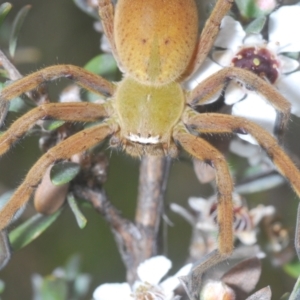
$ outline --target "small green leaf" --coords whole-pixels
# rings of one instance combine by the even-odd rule
[[[21,28],[24,21],[31,7],[31,5],[26,5],[19,11],[13,22],[12,29],[10,36],[9,43],[9,52],[12,58],[13,57],[14,57],[15,52],[17,43],[17,39]]]
[[[87,70],[91,72],[102,76],[111,81],[118,81],[121,77],[121,73],[120,73],[115,60],[111,54],[101,54],[91,59],[84,67]],[[97,100],[102,97],[98,94],[88,92],[86,98],[88,102],[93,102]]]
[[[287,274],[291,276],[291,277],[298,278],[300,274],[300,262],[297,261],[297,262],[285,264],[284,266],[284,270]]]
[[[79,172],[80,170],[80,165],[76,163],[70,162],[60,162],[62,163],[58,163],[53,166],[50,172],[50,178],[52,183],[56,186],[65,184],[69,182],[75,178]]]
[[[90,285],[92,281],[91,275],[87,274],[81,274],[77,276],[74,282],[74,287],[75,295],[79,297],[84,297],[88,293]]]
[[[12,8],[12,4],[8,2],[6,2],[0,5],[0,28],[5,18],[11,9]]]
[[[65,270],[65,275],[67,280],[69,281],[73,281],[79,275],[80,271],[80,264],[81,262],[80,255],[76,254],[70,257],[66,263],[64,268]]]
[[[44,120],[43,123],[43,129],[48,130],[46,131],[51,131],[56,129],[63,125],[66,122],[62,120]]]
[[[89,61],[84,67],[87,70],[94,73],[104,76],[109,79],[110,75],[115,77],[116,73],[118,70],[118,68],[115,60],[111,54],[100,54]]]
[[[262,16],[255,19],[246,27],[245,32],[248,34],[257,34],[261,32],[266,22],[266,17],[264,16]]]
[[[67,198],[68,203],[72,211],[73,212],[76,219],[78,225],[80,229],[82,229],[86,226],[87,222],[87,220],[80,210],[77,204],[76,200],[72,194],[69,194]]]
[[[41,214],[37,214],[32,217],[16,228],[10,232],[9,237],[12,248],[16,251],[22,248],[31,242],[43,233],[58,217],[62,211],[61,209],[55,213],[51,215],[47,216]]]
[[[255,9],[254,5],[254,1],[252,0],[236,0],[235,2],[238,8],[241,15],[246,18],[251,18],[251,17],[253,14]]]
[[[24,101],[24,100],[19,97],[17,97],[10,101],[9,111],[12,111],[18,113],[25,112],[28,108],[28,107]]]
[[[288,300],[289,298],[290,293],[286,293],[282,296],[281,296],[280,300]]]
[[[10,78],[9,77],[9,75],[7,71],[8,70],[2,69],[0,69],[0,77],[2,77],[6,79]]]
[[[54,300],[52,299],[59,300],[63,300],[68,299],[68,286],[67,282],[63,279],[61,278],[55,277],[51,275],[44,278],[40,291],[39,290],[40,295],[40,299],[47,300]]]
[[[76,255],[72,255],[67,261],[64,268],[65,270],[66,279],[70,281],[73,281],[80,272],[80,269],[81,259],[79,254],[74,254]]]
[[[265,9],[264,6],[259,3],[259,1],[253,0],[235,0],[235,2],[238,8],[241,15],[247,20],[264,16],[270,14],[275,7],[275,4],[268,9]]]
[[[5,284],[1,279],[0,281],[0,294],[2,294],[5,288]]]

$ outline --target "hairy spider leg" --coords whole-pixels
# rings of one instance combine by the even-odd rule
[[[84,151],[100,143],[107,137],[115,132],[116,128],[115,123],[102,123],[102,124],[83,130],[71,136],[47,151],[34,165],[30,170],[23,181],[11,198],[2,209],[0,212],[0,230],[4,229],[8,224],[18,209],[22,207],[28,200],[33,191],[37,186],[49,166],[53,163],[60,160],[68,159],[73,155]]]
[[[195,49],[194,55],[186,70],[182,76],[185,81],[191,78],[191,77],[200,67],[203,63],[212,47],[215,40],[219,31],[223,17],[227,14],[233,4],[234,0],[219,0],[214,7],[209,17],[206,22],[204,27],[202,31],[197,45]]]
[[[77,84],[82,87],[92,92],[105,96],[111,96],[115,91],[116,86],[112,83],[106,80],[102,77],[92,73],[82,68],[76,66],[70,65],[55,65],[43,69],[33,73],[14,82],[2,90],[0,96],[0,101],[8,101],[24,93],[37,88],[41,84],[45,82],[55,80],[64,77],[73,80]]]
[[[188,93],[187,101],[191,106],[204,104],[209,101],[211,96],[215,94],[222,89],[228,81],[233,79],[243,83],[249,88],[259,92],[278,112],[276,128],[276,132],[279,136],[279,141],[281,141],[282,136],[289,120],[291,105],[286,98],[281,95],[276,88],[250,71],[244,69],[232,67],[228,67],[223,69],[207,78],[207,79],[198,84],[193,90]]]
[[[274,137],[258,125],[244,118],[234,116],[215,113],[211,113],[195,114],[192,118],[190,113],[185,113],[187,114],[182,118],[187,126],[196,130],[200,133],[211,134],[233,133],[250,134],[256,139],[260,146],[264,149],[275,165],[280,173],[287,179],[300,199],[300,172],[289,157],[279,145]],[[224,260],[229,256],[228,253],[223,253],[220,245],[217,250],[207,255],[201,263],[194,267],[189,277],[183,278],[183,283],[185,283],[188,292],[193,300],[196,300],[201,284],[201,278],[203,273],[209,268]],[[225,231],[221,230],[219,237],[219,243],[228,244],[225,248],[230,248],[229,242],[233,247],[233,240],[222,234]],[[297,253],[300,253],[299,238],[297,238],[295,244]],[[222,228],[221,223],[218,228]],[[220,213],[218,209],[218,215]],[[227,217],[231,219],[231,216]]]
[[[111,47],[111,48],[113,55],[117,62],[120,69],[122,69],[122,65],[118,57],[118,55],[115,43],[114,30],[114,7],[111,1],[112,0],[100,0],[98,1],[99,7],[99,14],[105,35],[107,38]]]
[[[220,235],[218,245],[221,254],[229,255],[233,249],[233,206],[232,201],[233,183],[225,157],[215,148],[205,140],[191,134],[184,129],[178,129],[182,125],[178,125],[173,136],[189,154],[198,159],[211,165],[215,169],[216,175],[216,184],[218,191],[218,211],[219,237]]]
[[[218,204],[217,221],[219,230],[218,249],[204,257],[203,261],[192,269],[189,276],[181,278],[188,294],[192,300],[199,299],[199,290],[200,290],[202,274],[208,269],[229,257],[232,253],[234,244],[233,219],[233,205],[232,201],[233,183],[225,157],[215,148],[202,138],[192,135],[186,131],[180,123],[174,131],[174,139],[178,141],[187,152],[198,159],[209,164],[214,168],[216,175],[216,184],[218,191]]]
[[[215,168],[218,191],[218,216],[219,234],[218,249],[204,257],[202,261],[194,267],[189,276],[182,278],[188,293],[193,300],[199,299],[199,288],[201,285],[201,278],[203,273],[210,268],[229,257],[233,249],[233,231],[232,227],[233,215],[231,198],[233,186],[231,177],[228,168],[222,155],[204,140],[186,133],[178,131],[173,135],[187,152],[199,159],[209,163]],[[300,199],[300,172],[289,157],[279,145],[274,137],[258,125],[244,118],[234,116],[215,113],[207,113],[199,114],[195,112],[193,117],[191,111],[186,110],[183,119],[184,124],[188,127],[205,134],[215,134],[230,133],[251,134],[272,160],[280,173],[287,179]],[[299,245],[296,244],[296,250],[299,251]]]
[[[208,113],[206,114],[199,114],[187,120],[186,121],[187,126],[191,126],[201,133],[208,133],[212,134],[217,133],[235,133],[248,134],[252,135],[274,163],[280,173],[287,179],[300,199],[300,171],[285,152],[278,144],[275,138],[270,135],[267,131],[255,123],[241,117],[234,116],[215,113]]]
[[[109,116],[107,109],[109,105],[108,103],[103,104],[99,104],[86,102],[77,102],[75,103],[50,103],[44,104],[35,108],[28,112],[18,119],[10,126],[8,130],[3,133],[0,137],[0,155],[2,155],[9,150],[11,146],[25,134],[29,129],[33,127],[38,120],[43,119],[47,119],[51,118],[59,120],[75,122],[75,121],[82,122],[90,122],[97,121],[105,117]]]

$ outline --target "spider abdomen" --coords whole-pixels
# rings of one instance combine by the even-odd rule
[[[126,72],[138,81],[144,84],[158,85],[162,85],[178,79],[185,69],[190,61],[196,45],[198,32],[198,19],[197,8],[194,0],[174,0],[170,1],[160,0],[149,0],[145,1],[137,0],[119,0],[116,7],[114,26],[115,41],[118,54],[121,63]]]
[[[128,76],[120,82],[115,95],[115,107],[119,120],[122,136],[131,141],[143,144],[155,144],[169,141],[173,127],[179,120],[183,110],[185,101],[182,89],[178,83],[173,82],[162,87],[155,88],[141,84]]]

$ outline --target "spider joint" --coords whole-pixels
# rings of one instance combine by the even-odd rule
[[[213,168],[215,168],[213,161],[211,159],[207,159],[203,161],[203,162]]]
[[[241,127],[237,127],[239,128],[234,128],[232,131],[233,133],[238,134],[244,134],[244,135],[248,134],[248,132],[245,128]]]

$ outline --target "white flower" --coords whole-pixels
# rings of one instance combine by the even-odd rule
[[[255,34],[247,35],[243,29],[240,23],[227,16],[223,19],[220,32],[215,42],[215,46],[227,49],[225,50],[216,50],[212,55],[215,62],[224,67],[229,66],[233,66],[242,67],[253,71],[274,85],[279,91],[292,105],[292,113],[300,117],[300,71],[296,71],[299,65],[299,62],[286,56],[282,53],[300,51],[300,40],[297,38],[298,34],[297,30],[300,26],[300,5],[294,5],[292,6],[284,6],[279,9],[270,15],[268,27],[268,42],[264,41],[260,34]],[[225,93],[225,103],[229,105],[233,105],[231,114],[245,117],[256,122],[269,131],[273,132],[276,116],[276,111],[262,96],[259,92],[247,90],[246,87],[235,81],[231,81]],[[240,137],[256,145],[256,141],[247,135],[240,135]]]
[[[156,256],[145,261],[139,266],[137,271],[140,281],[135,282],[132,289],[128,283],[116,283],[102,284],[94,291],[93,296],[94,300],[135,300],[171,300],[174,296],[173,292],[180,283],[177,277],[186,275],[190,272],[192,265],[189,264],[180,269],[174,276],[168,277],[165,281],[160,282],[163,277],[168,273],[172,265],[170,260],[163,256]]]
[[[226,299],[231,300],[235,300],[236,296],[234,290],[227,285],[221,281],[217,281],[209,280],[204,286],[201,291],[200,296],[200,300],[208,300],[206,299],[221,300]]]
[[[264,165],[263,170],[266,172],[273,170],[275,170],[274,164],[273,163],[268,156],[266,156],[264,151],[257,145],[250,144],[246,142],[239,139],[233,139],[230,144],[229,146],[229,150],[233,153],[240,156],[245,158],[249,160],[248,161],[250,166]]]
[[[250,210],[248,210],[245,200],[237,193],[233,193],[232,197],[234,213],[234,232],[236,237],[245,245],[253,245],[256,241],[256,234],[257,226],[263,217],[274,214],[276,209],[272,206],[268,206],[260,205]],[[201,230],[208,232],[214,232],[218,231],[217,218],[217,196],[213,196],[208,199],[200,198],[196,197],[192,197],[188,199],[188,203],[193,210],[199,213],[199,217],[196,224],[196,227]]]
[[[291,103],[292,107],[291,112],[300,118],[300,71],[296,71],[299,65],[297,60],[288,57],[283,53],[290,52],[300,52],[300,42],[298,30],[300,26],[300,5],[295,5],[291,6],[283,6],[269,16],[268,33],[268,42],[264,40],[260,34],[246,34],[242,26],[239,22],[228,16],[224,17],[222,22],[220,31],[215,42],[215,46],[226,50],[215,50],[212,54],[212,60],[208,57],[199,69],[186,84],[187,89],[192,89],[205,79],[223,68],[231,66],[245,67],[245,63],[248,69],[253,69],[277,88],[282,95]],[[263,97],[259,92],[249,90],[240,83],[232,80],[225,91],[225,103],[232,106],[232,115],[242,116],[257,123],[270,132],[274,131],[275,122],[277,115],[275,110]],[[238,135],[243,139],[257,145],[257,143],[250,135]],[[210,102],[219,98],[220,92],[211,98]],[[250,56],[247,63],[245,56]]]

